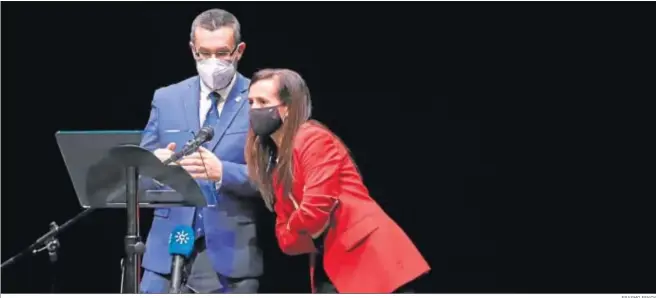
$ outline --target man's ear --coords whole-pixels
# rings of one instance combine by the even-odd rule
[[[237,50],[238,54],[237,55],[237,59],[240,60],[245,51],[246,47],[246,43],[244,42],[240,42],[237,46]]]
[[[195,48],[195,47],[192,41],[191,42],[190,40],[189,45],[192,55],[192,56],[196,61],[198,58],[197,54]]]

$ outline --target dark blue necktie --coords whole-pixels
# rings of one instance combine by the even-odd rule
[[[206,115],[206,117],[202,127],[208,127],[206,126],[215,127],[218,123],[219,119],[218,104],[221,100],[221,96],[216,92],[213,92],[208,95],[208,97],[211,101],[211,105]],[[206,147],[208,143],[205,143]]]
[[[214,127],[217,125],[219,120],[218,105],[222,97],[216,92],[211,92],[208,97],[211,101],[211,105],[206,115],[206,117],[202,127],[208,127],[206,126]],[[196,208],[195,229],[196,233],[196,237],[200,237],[204,236],[204,228],[202,214],[202,208]],[[209,142],[207,142],[202,145],[207,148]]]

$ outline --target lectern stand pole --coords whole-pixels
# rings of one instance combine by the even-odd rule
[[[125,239],[126,262],[125,265],[125,288],[123,293],[131,294],[135,294],[139,293],[139,285],[141,261],[141,256],[144,252],[144,244],[141,242],[139,226],[138,182],[139,176],[138,168],[129,165],[126,169],[126,199],[127,221],[127,231]]]

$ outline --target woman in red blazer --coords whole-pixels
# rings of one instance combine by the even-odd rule
[[[294,71],[283,69],[266,69],[255,73],[249,89],[250,115],[251,125],[245,151],[249,175],[258,186],[268,208],[276,213],[276,235],[282,252],[290,255],[309,254],[312,292],[317,292],[317,285],[335,289],[340,293],[389,293],[401,291],[402,287],[429,271],[430,267],[404,231],[392,220],[370,196],[346,147],[338,137],[318,122],[309,120],[311,111],[311,103],[309,90],[301,76]]]

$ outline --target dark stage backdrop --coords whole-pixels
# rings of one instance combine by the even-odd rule
[[[50,220],[62,223],[81,211],[54,139],[56,130],[142,129],[147,120],[154,90],[196,74],[188,44],[190,26],[195,15],[216,5],[233,12],[241,21],[247,49],[238,69],[246,76],[263,67],[284,67],[297,70],[308,80],[315,106],[315,118],[329,125],[351,148],[374,198],[409,233],[434,269],[418,285],[419,292],[655,292],[654,194],[641,188],[654,181],[641,173],[634,150],[642,140],[653,138],[653,131],[636,132],[647,127],[649,109],[638,102],[656,98],[643,87],[654,83],[648,53],[653,53],[653,3],[413,3],[205,3],[4,3],[2,11],[2,82],[3,122],[2,261],[7,259],[47,231]],[[56,291],[118,293],[125,221],[122,210],[103,210],[91,215],[62,235],[58,267],[49,266],[47,254],[29,257],[2,271],[2,292],[48,292],[54,272]],[[266,255],[266,272],[261,289],[266,292],[308,292],[307,258],[282,256],[273,237],[273,215],[262,213],[260,232]],[[141,222],[143,235],[148,232],[153,211],[145,211]]]

